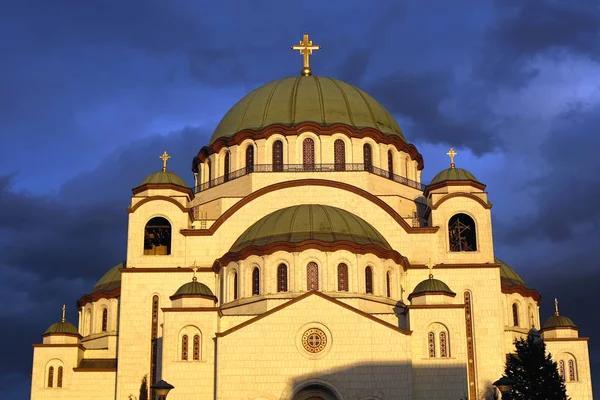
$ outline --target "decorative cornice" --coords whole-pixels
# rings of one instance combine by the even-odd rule
[[[494,263],[472,263],[454,264],[450,264],[440,263],[433,266],[434,269],[473,269],[478,268],[476,269],[493,268],[500,268],[502,264]],[[428,269],[429,267],[424,264],[410,264],[406,269]]]
[[[455,197],[465,197],[474,200],[480,204],[486,209],[491,209],[493,204],[489,204],[479,197],[473,194],[464,192],[454,192],[444,196],[440,199],[433,205],[431,207],[432,210],[436,210],[439,206],[448,200]]]
[[[169,183],[149,183],[147,184],[141,185],[132,189],[132,193],[135,195],[147,190],[157,190],[168,189],[173,190],[187,194],[189,199],[190,200],[194,198],[194,194],[191,188],[173,184]]]
[[[82,368],[74,367],[73,370],[75,372],[116,372],[117,370],[117,368]]]
[[[192,167],[193,172],[197,172],[197,160],[203,163],[209,155],[217,153],[224,147],[229,147],[240,144],[247,139],[255,140],[266,139],[275,134],[286,136],[297,136],[305,132],[313,132],[319,135],[332,135],[337,133],[341,133],[351,138],[355,138],[360,139],[366,137],[372,138],[375,142],[392,145],[399,151],[403,151],[409,154],[412,160],[417,161],[417,168],[421,171],[424,167],[424,163],[423,158],[414,145],[405,142],[400,136],[394,135],[387,135],[375,129],[369,127],[358,129],[342,123],[336,123],[331,125],[325,126],[312,122],[302,122],[292,126],[280,124],[272,124],[260,130],[245,129],[238,132],[230,137],[223,137],[216,139],[213,143],[208,146],[202,147],[194,161]]]
[[[501,283],[501,292],[505,294],[512,294],[514,293],[519,294],[524,297],[529,297],[533,299],[539,305],[541,299],[541,295],[536,290],[532,289],[522,286],[509,286]]]
[[[32,346],[35,348],[62,348],[66,347],[67,348],[71,348],[76,347],[80,349],[81,350],[85,351],[86,349],[83,345],[79,344],[33,344]]]
[[[99,291],[84,295],[77,301],[76,306],[79,309],[89,303],[94,302],[101,299],[107,299],[116,298],[120,297],[121,288],[120,287],[110,291]]]
[[[177,295],[173,295],[168,298],[173,301],[174,300],[180,299],[184,297],[187,298],[199,298],[203,299],[212,300],[216,303],[218,301],[216,297],[216,296],[205,295],[197,294],[181,294]]]
[[[429,309],[463,309],[465,308],[465,304],[433,304],[429,305],[408,305],[406,306],[408,310]]]
[[[121,273],[153,273],[176,272],[182,272],[191,273],[191,269],[187,267],[158,267],[154,268],[150,267],[142,267],[138,268],[134,267],[129,267],[125,268],[120,268]],[[197,272],[213,272],[212,267],[201,267],[197,268]]]
[[[178,308],[172,307],[174,308],[162,308],[160,309],[164,312],[216,312],[220,315],[218,316],[223,316],[221,309],[218,307],[176,307]]]
[[[470,186],[480,190],[484,191],[487,185],[477,182],[468,180],[448,180],[426,186],[424,193],[425,197],[433,190],[441,188],[448,186]]]
[[[412,331],[408,331],[391,324],[364,312],[338,300],[324,294],[318,291],[310,291],[264,313],[239,324],[223,332],[216,333],[216,337],[218,338],[226,336],[232,333],[264,318],[268,316],[292,305],[312,295],[320,297],[337,305],[364,317],[400,333],[408,336],[412,334]]]
[[[413,294],[413,293],[409,294],[408,299],[410,301],[414,298],[418,297],[422,297],[428,295],[440,295],[447,296],[452,298],[456,297],[456,293],[450,293],[443,291],[429,291],[425,292],[422,292]]]
[[[53,336],[63,336],[74,337],[80,339],[83,337],[79,334],[69,333],[62,333],[48,332],[50,333],[46,333],[42,334],[42,337]]]
[[[160,200],[169,202],[177,206],[183,213],[188,213],[191,220],[193,220],[193,212],[191,208],[186,207],[179,202],[170,197],[161,195],[159,196],[154,196],[146,197],[134,205],[129,207],[127,210],[128,213],[134,213],[138,208],[144,204],[152,201],[156,201]]]
[[[541,339],[545,342],[563,342],[572,341],[589,341],[589,337],[580,337],[576,338],[543,338]]]
[[[320,179],[301,179],[276,183],[262,188],[250,194],[234,204],[224,213],[207,229],[184,229],[180,231],[183,236],[212,236],[217,229],[228,219],[244,206],[256,199],[271,192],[289,188],[305,186],[326,186],[348,191],[358,195],[370,201],[381,208],[393,218],[407,233],[418,234],[432,234],[438,231],[440,227],[418,228],[410,226],[397,212],[394,208],[376,196],[360,188],[346,183],[335,181]]]
[[[237,252],[228,252],[219,259],[217,259],[213,265],[213,271],[218,272],[221,266],[225,266],[230,263],[245,259],[251,256],[262,256],[272,254],[277,251],[294,252],[301,252],[310,249],[314,249],[325,252],[334,252],[340,250],[345,250],[355,254],[373,254],[380,258],[391,259],[406,268],[409,264],[408,259],[395,250],[384,249],[379,246],[371,244],[367,245],[359,245],[349,241],[324,242],[319,240],[306,240],[298,243],[280,242],[274,243],[264,246],[251,246]]]

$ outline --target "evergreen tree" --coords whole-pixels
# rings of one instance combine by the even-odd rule
[[[509,354],[507,360],[504,375],[512,379],[517,383],[512,388],[509,398],[513,400],[568,400],[566,393],[566,389],[563,380],[558,371],[557,363],[553,361],[550,354],[546,354],[546,347],[543,340],[535,340],[531,335],[526,339],[516,339],[514,343],[516,348],[516,354]]]
[[[147,375],[145,375],[142,380],[141,383],[139,396],[139,400],[148,400],[148,390],[147,379]]]

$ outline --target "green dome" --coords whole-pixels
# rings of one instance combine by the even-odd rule
[[[321,205],[313,204],[309,205],[299,205],[285,208],[274,212],[262,218],[246,230],[233,245],[230,251],[235,252],[251,246],[265,246],[276,242],[296,243],[308,240],[315,240],[326,242],[348,241],[360,245],[376,245],[384,249],[391,250],[391,247],[383,236],[371,225],[359,217],[349,212],[339,208]]]
[[[156,172],[149,175],[141,182],[139,186],[150,184],[173,184],[179,186],[186,187],[187,189],[188,186],[182,178],[176,174],[168,171],[163,171],[159,172]]]
[[[423,281],[418,284],[413,291],[409,296],[409,301],[412,297],[429,293],[446,294],[454,296],[457,295],[451,291],[449,287],[443,281],[433,278],[430,274],[430,278]]]
[[[542,330],[545,330],[557,328],[574,328],[578,329],[578,326],[569,318],[564,316],[558,315],[553,315],[546,320],[542,326]]]
[[[115,289],[120,288],[121,284],[121,268],[126,268],[126,261],[118,264],[113,267],[100,278],[95,285],[91,293],[102,291],[111,291]]]
[[[495,263],[501,264],[500,271],[501,283],[507,286],[520,286],[527,287],[524,281],[511,267],[506,264],[501,260],[495,257]]]
[[[185,284],[180,287],[172,297],[172,298],[180,296],[193,295],[199,295],[216,298],[210,289],[204,284],[196,281],[192,281]]]
[[[53,324],[44,332],[43,336],[44,335],[55,334],[73,334],[78,335],[79,333],[76,327],[72,324],[68,322],[57,322]]]
[[[242,130],[247,129],[259,130],[273,124],[293,126],[303,122],[313,122],[323,126],[341,123],[360,129],[366,127],[375,129],[387,135],[395,135],[406,141],[400,128],[388,111],[369,94],[345,82],[325,77],[313,76],[294,76],[271,82],[254,90],[245,96],[228,111],[216,128],[211,138],[210,143],[221,137],[230,137]]]
[[[475,176],[467,170],[459,168],[448,168],[438,173],[431,181],[429,185],[440,183],[446,181],[471,181],[478,182]]]

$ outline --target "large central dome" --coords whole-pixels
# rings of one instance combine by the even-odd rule
[[[277,124],[293,126],[303,122],[313,122],[323,126],[339,123],[345,124],[356,129],[373,128],[387,135],[395,135],[406,141],[400,128],[388,111],[369,94],[345,82],[325,77],[313,76],[296,76],[271,82],[254,90],[245,96],[229,110],[220,122],[212,135],[210,143],[221,137],[230,137],[245,129],[260,130],[270,125]]]

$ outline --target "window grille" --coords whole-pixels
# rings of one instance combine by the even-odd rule
[[[319,289],[318,274],[318,265],[314,262],[310,262],[307,266],[307,290],[317,290]]]
[[[278,266],[277,273],[277,291],[280,292],[285,292],[288,290],[287,273],[287,267],[285,264],[281,264]]]
[[[344,263],[340,263],[338,266],[338,291],[348,291],[349,289],[348,268],[348,266]]]

